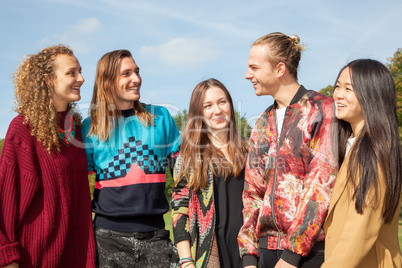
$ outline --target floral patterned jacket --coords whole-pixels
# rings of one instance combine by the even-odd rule
[[[208,173],[208,186],[198,191],[193,191],[187,187],[187,181],[184,177],[180,179],[179,183],[172,188],[172,202],[171,200],[172,211],[171,215],[172,219],[174,238],[176,244],[181,241],[186,240],[190,241],[191,254],[195,262],[195,267],[206,267],[210,255],[215,227],[215,221],[214,196],[213,192],[214,184],[213,174],[210,170]],[[181,154],[177,158],[173,175],[175,181],[177,181],[177,177],[182,161]],[[172,261],[171,267],[176,267],[178,258]]]
[[[258,257],[259,248],[284,250],[281,258],[294,265],[298,265],[302,257],[307,256],[315,242],[325,240],[322,226],[326,216],[335,179],[337,167],[332,152],[331,133],[334,111],[332,99],[301,86],[286,110],[281,134],[278,138],[276,126],[276,103],[267,109],[258,119],[251,135],[248,159],[246,164],[245,179],[245,188],[243,194],[244,209],[243,210],[244,224],[238,236],[239,245],[244,265],[255,264]]]

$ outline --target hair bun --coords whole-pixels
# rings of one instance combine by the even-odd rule
[[[293,41],[297,44],[301,43],[300,42],[300,38],[296,35],[293,35],[289,38],[293,40],[291,41]]]

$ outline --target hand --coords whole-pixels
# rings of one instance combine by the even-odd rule
[[[243,267],[245,268],[257,268],[257,266],[253,265],[249,265],[247,266]]]
[[[288,263],[282,259],[279,259],[279,260],[275,266],[275,268],[297,268],[297,266],[292,265]]]
[[[15,262],[12,263],[6,266],[1,267],[3,268],[19,268],[19,264]]]

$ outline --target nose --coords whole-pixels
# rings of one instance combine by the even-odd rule
[[[77,81],[84,83],[85,80],[81,73],[80,72],[77,78]]]
[[[333,95],[334,100],[343,99],[343,95],[344,91],[340,88],[336,88],[335,90],[334,88]]]
[[[213,109],[213,113],[215,114],[219,114],[223,111],[222,110],[219,106],[220,105],[214,105]]]
[[[245,79],[249,80],[252,79],[253,75],[251,74],[250,69],[248,69],[245,76]]]
[[[131,76],[131,78],[132,82],[136,83],[140,83],[141,82],[141,78],[139,74],[135,73],[134,72]]]

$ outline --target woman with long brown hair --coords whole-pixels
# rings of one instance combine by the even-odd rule
[[[244,163],[246,158],[247,144],[237,131],[233,104],[230,94],[224,85],[216,79],[209,79],[199,83],[193,91],[190,102],[188,116],[182,136],[182,143],[179,156],[174,171],[175,184],[172,190],[172,214],[174,237],[180,260],[178,264],[182,267],[241,267],[241,261],[237,244],[237,236],[242,223],[242,202],[241,198],[244,182]]]
[[[95,247],[91,216],[91,208],[85,152],[82,146],[82,139],[80,129],[81,117],[75,110],[74,102],[80,100],[80,89],[84,81],[81,72],[81,67],[72,50],[63,45],[46,47],[38,53],[27,57],[19,66],[15,72],[14,79],[17,115],[10,124],[3,146],[0,161],[0,267],[95,267]]]

